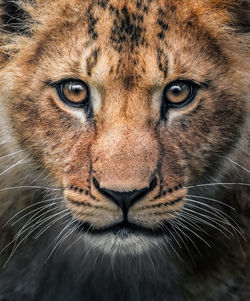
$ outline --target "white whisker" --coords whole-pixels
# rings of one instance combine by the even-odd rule
[[[229,224],[238,234],[243,235],[240,227],[233,218],[224,212],[225,211],[219,210],[219,209],[202,202],[197,201],[197,200],[190,199],[188,200],[194,203],[201,204],[199,205],[204,206],[208,208],[209,208],[214,211],[221,216],[226,219]],[[229,222],[231,221],[233,224],[233,225]],[[243,238],[245,239],[244,236]]]
[[[2,172],[0,173],[0,177],[1,176],[7,173],[11,170],[17,166],[22,164],[23,161],[27,159],[27,158],[28,157],[24,158],[15,163]]]
[[[195,218],[195,216],[190,216],[190,215],[188,216],[188,213],[184,210],[183,209],[182,214],[180,217],[177,218],[180,220],[185,221],[185,223],[189,225],[195,229],[197,229],[201,232],[207,235],[208,237],[209,235],[201,226],[197,224],[198,218]],[[189,219],[185,219],[187,216],[188,218]]]
[[[22,213],[33,207],[43,203],[50,202],[51,200],[55,200],[53,198],[51,199],[49,199],[38,202],[35,203],[30,205],[31,206],[26,207],[18,212],[6,221],[4,225],[3,224],[2,229],[15,218]]]
[[[184,239],[185,238],[182,238],[181,234],[178,233],[178,231],[182,233],[185,237],[186,236],[188,235],[185,235],[175,222],[171,221],[169,222],[172,228],[181,241],[184,246],[188,252],[191,258],[193,258],[192,254]],[[180,246],[180,243],[177,244]],[[190,241],[191,239],[189,238],[188,236],[189,239]]]
[[[222,233],[229,239],[231,238],[224,232],[225,231],[228,232],[232,237],[233,235],[230,230],[227,229],[227,228],[220,224],[220,221],[222,224],[231,225],[228,221],[217,219],[208,215],[203,214],[199,212],[186,208],[186,211],[193,213],[194,213],[200,217],[208,219],[208,220],[213,222],[215,224],[211,224],[210,226],[217,229]],[[203,208],[198,207],[194,205],[189,204],[189,206],[194,208],[197,209],[202,210],[211,214],[211,213]],[[216,226],[214,225],[217,225],[221,227],[224,231],[220,229]]]
[[[198,252],[198,253],[201,257],[201,254],[198,248],[194,242],[189,235],[187,235],[183,230],[182,232],[181,226],[180,224],[180,228],[178,223],[177,223],[176,222],[174,226],[178,229],[176,230],[180,231],[185,237],[185,238],[189,240]],[[185,216],[181,216],[184,218],[182,219],[183,218],[178,218],[184,222],[188,222],[187,221],[185,218]]]
[[[202,196],[192,195],[187,194],[186,196],[190,197],[194,197],[206,200],[212,201],[216,203],[220,204],[229,208],[230,208],[230,209],[235,211],[236,209],[233,207],[221,201],[215,200],[215,199]]]
[[[41,212],[44,211],[44,208],[41,208],[40,211],[36,212],[25,224],[18,232],[15,236],[15,238],[17,238],[19,237],[25,232],[32,229],[33,228],[42,221],[46,222],[47,220],[51,218],[51,216],[41,220],[41,218],[45,216],[50,212],[54,211],[60,206],[58,206],[45,211],[45,212],[40,215]],[[33,224],[30,226],[28,225]]]
[[[14,239],[9,243],[0,251],[0,255],[12,244],[23,234],[31,229],[36,225],[41,222],[39,221],[37,222],[33,225],[27,228],[26,229],[27,224],[26,226],[27,223],[22,227],[14,237]],[[49,217],[49,218],[53,218],[55,216],[53,215]],[[35,219],[36,220],[40,218],[42,217],[40,216]],[[44,221],[46,222],[48,218],[47,219],[42,220],[44,223]],[[55,209],[54,207],[52,210],[49,211],[51,211]],[[41,224],[37,225],[40,226],[40,225]],[[34,231],[36,229],[35,227]],[[28,236],[30,234],[29,232]],[[34,221],[33,219],[32,222]]]
[[[0,157],[0,160],[7,158],[19,153],[24,152],[23,150],[19,150],[19,151],[14,152],[10,154]]]
[[[27,234],[16,246],[14,246],[9,257],[6,262],[5,261],[4,268],[5,268],[10,260],[13,256],[18,248],[28,237],[30,235],[39,227],[40,227],[41,224],[38,225],[38,226],[33,229],[32,230],[32,231]],[[64,215],[54,220],[53,221],[50,225],[51,226],[57,222],[59,220],[64,217],[66,216]],[[54,218],[57,215],[62,213],[64,212],[60,212],[60,213],[52,215],[50,218]],[[68,212],[66,215],[69,214]],[[41,222],[44,223],[44,222],[45,221]]]
[[[250,173],[250,171],[246,168],[241,165],[230,158],[228,156],[227,159],[239,167],[243,170],[249,173]]]
[[[184,187],[187,189],[199,187],[217,186],[218,185],[227,186],[231,185],[246,186],[250,186],[250,184],[248,183],[222,183],[215,182],[215,183],[200,184],[191,186]]]
[[[73,225],[78,223],[78,221],[77,221],[72,218],[67,224],[61,231],[58,235],[54,242],[53,241],[54,246],[48,257],[46,261],[48,261],[51,256],[52,256],[56,249],[58,249],[67,238],[68,237],[77,229],[77,227],[73,227],[68,230],[63,236],[61,236],[65,230],[72,226]]]
[[[13,226],[19,222],[26,217],[30,215],[35,212],[38,212],[35,214],[39,214],[42,211],[46,209],[55,205],[56,205],[58,204],[50,201],[51,200],[47,200],[43,202],[49,202],[49,204],[45,205],[35,209],[21,217],[19,219],[12,223],[12,227]],[[54,201],[55,200],[60,199],[62,198],[57,198],[55,199],[50,199]]]
[[[35,239],[37,239],[47,230],[56,222],[58,221],[58,217],[56,220],[51,222],[47,225],[41,230],[39,232],[35,237]],[[63,210],[62,212],[60,212],[54,216],[54,217],[62,213],[66,212],[67,213],[63,215],[63,217],[67,217],[66,216],[71,214],[68,209]],[[60,220],[62,218],[61,216]]]
[[[189,228],[187,227],[179,220],[179,223],[181,226],[189,231],[202,241],[210,248],[211,248],[211,245],[204,239],[198,234]]]
[[[0,192],[3,192],[11,190],[22,189],[40,189],[54,191],[59,191],[65,188],[55,188],[51,187],[39,186],[14,186],[12,187],[8,187],[1,189],[0,188]]]

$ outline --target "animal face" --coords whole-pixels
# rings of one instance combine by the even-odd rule
[[[33,27],[32,37],[19,38],[20,51],[3,70],[1,78],[1,89],[12,125],[15,138],[39,166],[43,167],[63,189],[64,203],[80,226],[81,234],[88,242],[107,252],[118,250],[124,253],[144,251],[154,244],[162,242],[168,230],[168,223],[179,216],[186,202],[187,186],[217,173],[225,156],[234,149],[244,120],[245,105],[243,83],[235,66],[236,60],[228,46],[226,35],[221,29],[229,17],[216,1],[150,1],[54,1],[45,7],[40,3],[40,11],[28,6],[29,13],[38,21]]]

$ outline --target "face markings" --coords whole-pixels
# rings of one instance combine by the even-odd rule
[[[160,28],[160,32],[157,35],[157,36],[160,40],[164,40],[165,38],[166,33],[168,29],[168,24],[166,23],[166,19],[167,19],[163,11],[161,10],[163,9],[159,9],[158,12],[159,12],[159,16],[157,20],[157,23]]]
[[[98,38],[98,34],[96,30],[96,25],[99,19],[94,17],[93,8],[93,4],[90,4],[89,9],[88,7],[87,13],[88,35],[94,40],[96,40]]]
[[[149,6],[152,1],[153,0],[137,0],[136,3],[137,10],[138,9],[142,11],[144,12],[142,13],[148,14],[149,8]]]
[[[168,69],[168,59],[167,55],[164,51],[162,47],[161,49],[160,46],[157,51],[157,61],[159,69],[163,74],[164,76],[164,78],[166,78]]]
[[[155,204],[148,206],[140,207],[140,210],[150,209],[154,208],[167,207],[172,206],[182,201],[183,201],[183,199],[185,198],[181,197],[168,202],[163,202]],[[155,215],[156,213],[161,214],[161,212],[154,212]]]
[[[125,90],[129,90],[133,88],[136,85],[135,78],[133,75],[129,75],[125,76],[125,77],[123,81],[124,87]]]
[[[168,190],[164,190],[163,189],[162,194],[164,197],[165,195],[173,193],[174,191],[178,191],[178,190],[183,188],[183,184],[181,182],[180,184],[175,186],[171,188],[166,189]]]
[[[88,76],[91,76],[92,70],[97,64],[98,60],[98,56],[100,51],[100,48],[96,49],[94,49],[89,56],[86,61],[86,67]]]
[[[121,10],[117,9],[110,11],[110,14],[114,19],[110,35],[110,40],[111,44],[115,50],[119,53],[126,49],[127,52],[128,48],[133,53],[136,47],[143,46],[146,44],[145,36],[146,30],[144,23],[144,17],[142,14],[134,12],[130,13],[127,7],[123,6]]]
[[[98,0],[98,5],[104,9],[106,9],[109,2],[109,0]]]

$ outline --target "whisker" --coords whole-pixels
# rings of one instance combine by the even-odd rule
[[[35,239],[37,239],[47,230],[54,224],[54,221],[51,222],[41,230],[40,231],[35,237]],[[65,216],[70,215],[70,212],[68,212],[67,213],[68,209],[66,209],[61,212],[59,213],[62,213],[66,211],[66,213],[63,217],[67,217]],[[58,219],[57,218],[55,222],[57,222]]]
[[[58,206],[46,211],[40,215],[41,214],[39,213],[45,209],[43,207],[40,212],[37,212],[32,216],[18,232],[15,236],[15,238],[16,238],[20,237],[23,233],[29,230],[30,230],[42,221],[46,221],[52,217],[48,217],[42,220],[40,219],[45,216],[50,212],[54,211],[60,206]],[[31,224],[33,225],[29,226]],[[33,224],[31,223],[35,223]]]
[[[243,237],[242,231],[240,227],[234,219],[226,213],[221,210],[217,209],[219,208],[214,208],[214,207],[202,202],[196,201],[198,200],[189,199],[190,202],[196,203],[211,209],[211,210],[215,211],[220,215],[223,217],[229,222],[230,226],[234,228],[242,237],[245,241],[244,235]],[[233,226],[229,221],[229,219],[233,224]],[[194,197],[196,197],[195,195]]]
[[[211,248],[211,245],[206,241],[204,240],[206,239],[204,239],[198,234],[189,228],[185,225],[179,220],[179,223],[181,226],[189,231],[202,241],[210,248]]]
[[[23,238],[15,247],[16,248],[13,248],[11,253],[9,257],[6,262],[5,261],[4,268],[5,268],[10,260],[13,256],[18,248],[23,242],[24,241],[28,238],[28,236],[32,234],[41,224],[40,224],[36,227]],[[66,216],[64,215],[62,216],[61,216],[55,220],[54,220],[52,224],[49,225],[51,226],[59,220],[64,217]],[[56,216],[54,215],[50,218],[54,218]],[[62,213],[61,211],[60,214]]]
[[[15,236],[13,240],[9,243],[0,251],[0,255],[12,244],[23,234],[31,229],[38,223],[41,221],[37,222],[36,221],[35,225],[30,226],[32,227],[26,228],[26,225],[23,226],[21,230],[19,230],[19,231]],[[55,216],[53,215],[48,218],[52,218]],[[39,218],[35,218],[37,219],[41,218],[41,216],[37,217]],[[51,210],[49,211],[55,210],[55,208],[54,208]],[[29,232],[28,236],[30,234]],[[33,219],[32,221],[34,221]]]
[[[82,239],[82,238],[80,235],[73,243],[64,250],[64,254],[68,252],[78,241]],[[76,220],[76,227],[75,225],[74,230],[77,230],[78,226],[78,222]],[[90,249],[87,251],[90,252]],[[84,255],[87,256],[87,253]],[[88,231],[87,232],[88,234]]]
[[[227,239],[231,240],[232,236],[233,237],[238,235],[234,235],[228,228],[226,228],[217,221],[212,218],[200,213],[197,213],[197,212],[190,209],[187,209],[188,212],[190,212],[190,214],[194,213],[199,216],[192,217],[194,218],[198,221],[210,227],[215,229],[221,233],[225,236],[227,237]],[[227,223],[226,225],[230,226],[233,230],[234,230],[231,226],[232,225]],[[229,236],[227,235],[226,232],[229,234],[231,235]],[[205,218],[206,220],[203,219]],[[211,220],[212,222],[209,221]],[[187,212],[186,214],[188,214]],[[223,223],[225,224],[225,222]]]
[[[179,224],[177,222],[174,226],[178,229],[177,230],[181,232],[183,236],[184,234],[185,238],[189,240],[198,252],[198,253],[201,257],[201,254],[197,246],[194,242],[191,237],[186,234],[180,227],[181,227],[181,224],[179,228]],[[182,218],[178,218],[184,222],[186,222],[185,217],[184,215],[182,220]],[[192,255],[191,256],[192,258]]]
[[[3,224],[2,229],[15,218],[22,213],[35,206],[39,205],[39,204],[48,202],[54,199],[47,199],[49,200],[45,200],[38,202],[35,203],[30,205],[31,206],[26,207],[20,211],[18,212],[5,222],[5,224]]]
[[[193,259],[193,257],[191,252],[188,246],[185,241],[182,237],[178,232],[178,231],[184,234],[181,230],[176,224],[175,222],[171,221],[169,221],[170,224],[173,230],[179,238],[188,252],[191,258]],[[188,237],[190,240],[192,239]],[[187,236],[186,234],[185,236]],[[179,243],[178,245],[180,245]]]
[[[186,212],[182,212],[182,217],[184,218],[184,222],[188,224],[191,222],[191,226],[194,228],[195,226],[195,229],[199,227],[200,228],[198,224],[197,223],[209,226],[219,231],[223,231],[217,227],[207,220],[205,220],[191,213],[197,213],[194,211],[190,211],[189,209],[189,212],[185,211]],[[202,232],[208,236],[212,237],[211,236],[208,232],[203,229],[200,231]]]
[[[184,188],[188,189],[198,187],[216,186],[219,185],[226,186],[233,185],[246,186],[250,186],[250,184],[248,183],[220,183],[216,182],[214,183],[200,184],[191,186],[187,186]]]
[[[230,208],[230,209],[235,211],[236,209],[233,207],[221,201],[219,201],[215,199],[202,196],[192,195],[187,194],[186,196],[190,197],[194,197],[202,199],[209,200],[222,205],[227,207]]]
[[[176,242],[180,249],[181,248],[182,248],[181,244],[179,242],[170,230],[170,234],[172,238],[173,236],[174,241]],[[170,224],[172,228],[170,229],[173,229],[175,233],[176,235],[177,233],[176,229],[175,229],[173,224],[169,223]]]
[[[185,212],[182,212],[182,216],[184,219],[185,223],[189,224],[189,222],[191,222],[191,226],[195,229],[199,227],[199,230],[203,233],[208,236],[211,236],[208,232],[204,230],[205,229],[200,230],[200,226],[198,225],[206,225],[211,227],[215,227],[217,229],[212,223],[199,217],[195,215],[190,212],[187,212],[185,209]]]
[[[7,158],[19,153],[24,152],[23,150],[19,150],[19,151],[14,152],[10,154],[2,156],[1,158],[0,156],[0,160]]]
[[[49,204],[44,206],[40,206],[40,207],[33,210],[27,213],[18,219],[14,222],[12,223],[12,227],[13,226],[19,222],[24,218],[37,211],[40,209],[45,209],[57,204],[58,203],[54,203],[55,200],[63,199],[63,197],[59,197],[61,198],[54,198],[42,201],[43,202],[39,202],[40,204],[43,203],[51,203]],[[30,206],[29,205],[29,209],[35,205],[39,204],[37,203],[35,204],[34,204]],[[26,211],[28,208],[28,207],[24,209],[21,211]],[[19,214],[22,212],[17,213]],[[10,218],[13,219],[14,217]],[[16,213],[15,217],[16,215],[17,215]]]
[[[58,235],[56,239],[54,240],[53,244],[55,244],[55,247],[53,248],[56,248],[56,244],[57,244],[60,239],[61,241],[60,235],[61,237],[61,235],[65,230],[66,229],[72,225],[72,224],[77,223],[79,222],[76,219],[78,218],[80,211],[81,213],[81,208],[79,208],[79,209],[75,215],[75,218],[73,218],[73,215],[70,221],[68,223],[61,231]],[[53,254],[53,249],[52,252]]]
[[[78,223],[78,221],[77,221],[72,218],[62,230],[52,244],[53,245],[54,243],[54,246],[48,257],[46,261],[47,262],[51,256],[52,256],[56,249],[58,249],[67,238],[68,237],[75,231],[76,231],[77,227],[73,227],[68,230],[63,236],[61,236],[65,230],[75,224],[77,225]]]
[[[190,212],[194,213],[200,216],[201,217],[214,221],[212,222],[215,223],[211,225],[211,227],[216,228],[222,233],[229,239],[230,239],[230,237],[224,233],[221,229],[218,228],[214,225],[215,224],[221,227],[224,231],[228,232],[231,236],[233,236],[232,232],[219,223],[219,222],[223,223],[227,225],[231,225],[230,223],[226,222],[223,220],[217,219],[210,216],[208,216],[199,212],[194,211],[190,209],[186,208],[187,211]],[[197,209],[202,209],[204,208],[200,208],[194,205],[189,204],[191,208],[192,207]],[[208,212],[209,211],[203,210],[206,212]]]
[[[230,158],[228,156],[227,159],[242,169],[247,172],[250,173],[250,171],[246,168],[241,165]]]
[[[47,222],[53,218],[57,216],[61,213],[64,213],[62,212],[58,212],[48,217],[41,219],[42,217],[47,215],[49,213],[47,212],[52,212],[56,210],[58,208],[53,208],[50,210],[46,210],[48,211],[39,216],[34,219],[33,219],[18,232],[14,239],[16,239],[16,240],[20,237],[26,232],[26,234],[29,230],[27,237],[37,229],[43,224]],[[27,226],[33,222],[36,221],[34,224],[28,227]]]
[[[190,204],[190,202],[194,203],[198,203],[191,199],[185,199],[188,201],[186,205],[188,208],[188,206],[191,207],[199,209],[197,210],[202,210],[202,211],[210,214],[210,215],[206,217],[208,217],[213,220],[222,222],[226,224],[230,224],[228,220],[227,220],[225,216],[221,215],[221,213],[213,210],[210,208],[213,212],[210,211],[206,209],[196,205],[197,204]],[[200,212],[195,212],[198,213]],[[204,207],[206,207],[205,205]]]
[[[175,249],[171,243],[169,241],[167,236],[165,234],[164,236],[165,240],[170,248],[171,248],[177,257],[183,262],[185,261],[183,259]]]
[[[21,165],[22,162],[28,158],[27,156],[26,158],[24,158],[15,163],[6,169],[2,172],[0,173],[0,177],[1,176],[7,173],[14,168],[19,165]]]
[[[0,190],[0,192],[9,191],[9,190],[24,189],[40,189],[54,191],[59,191],[65,188],[66,187],[57,188],[42,186],[15,186],[11,187],[7,187]]]
[[[182,215],[177,219],[181,220],[195,229],[197,229],[208,236],[210,235],[201,227],[201,226],[197,224],[197,219],[193,219],[196,217],[191,216],[187,216],[187,212],[183,210],[182,213]],[[188,217],[188,219],[185,219],[185,217]]]
[[[35,209],[21,217],[16,221],[12,223],[12,227],[13,226],[19,222],[26,217],[32,214],[35,214],[29,219],[28,223],[30,221],[34,221],[34,219],[33,218],[38,215],[43,211],[47,209],[47,208],[51,208],[53,206],[57,204],[55,203],[49,203],[49,204],[41,206],[41,207]],[[26,224],[29,225],[29,224],[30,223]],[[46,212],[45,213],[46,215]]]

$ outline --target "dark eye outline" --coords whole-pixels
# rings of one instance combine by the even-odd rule
[[[69,106],[76,108],[82,108],[86,107],[89,102],[90,94],[88,85],[83,81],[78,79],[70,78],[68,78],[52,84],[49,85],[53,86],[56,89],[59,99]],[[75,103],[69,100],[65,95],[63,91],[64,85],[68,82],[79,82],[84,85],[87,91],[87,96],[81,102],[77,103]]]
[[[201,86],[192,81],[188,80],[180,80],[182,79],[173,81],[167,85],[164,89],[163,94],[163,100],[165,104],[169,108],[182,108],[192,102],[196,96],[198,91]],[[183,83],[188,84],[190,88],[190,92],[188,97],[183,101],[179,103],[175,103],[171,102],[165,95],[166,95],[167,88],[168,89],[175,84],[180,84],[178,83]]]

